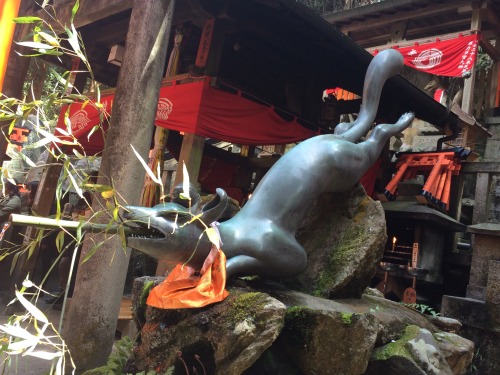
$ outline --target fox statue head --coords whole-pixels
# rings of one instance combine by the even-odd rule
[[[199,199],[199,195],[195,192],[191,207],[187,206],[189,201],[181,198],[174,188],[171,202],[161,203],[151,208],[145,207],[127,206],[124,216],[128,224],[138,226],[144,230],[144,234],[127,237],[129,246],[154,258],[168,262],[185,264],[195,269],[200,269],[212,246],[208,236],[204,233],[207,227],[220,218],[227,204],[228,198],[226,192],[221,189],[216,189],[216,196],[207,204],[203,208],[200,214],[195,214]]]

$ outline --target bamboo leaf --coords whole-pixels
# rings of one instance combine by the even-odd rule
[[[55,136],[51,133],[40,128],[39,127],[38,132],[51,142],[56,143],[61,143],[61,140],[57,137]]]
[[[72,184],[80,198],[83,198],[83,191],[80,186],[79,187],[73,175],[68,171],[68,176]]]
[[[115,207],[111,201],[107,200],[106,200],[105,204],[108,211],[113,211]]]
[[[9,274],[12,275],[15,268],[17,264],[18,259],[21,253],[22,252],[16,252],[13,257]]]
[[[86,108],[85,107],[89,102],[87,96],[79,94],[70,94],[69,97],[76,100],[81,100],[85,102],[82,105],[82,109]]]
[[[35,337],[31,339],[27,340],[23,340],[9,343],[7,350],[11,351],[12,352],[21,353],[23,350],[33,346],[37,344],[39,340]]]
[[[180,197],[183,199],[190,199],[189,190],[190,181],[189,180],[189,176],[186,165],[183,160],[183,191],[181,195],[180,193]]]
[[[73,152],[77,158],[81,160],[82,159],[86,157],[83,155],[75,149],[73,149]]]
[[[58,47],[60,46],[59,42],[56,38],[51,35],[41,31],[37,34],[40,36],[48,42],[51,46]]]
[[[16,42],[18,45],[34,49],[43,50],[50,50],[55,48],[56,47],[49,45],[51,44],[40,43],[42,42],[36,42],[26,41],[24,42]]]
[[[115,207],[113,211],[113,217],[114,221],[118,221],[119,217],[118,216],[119,211],[119,207]]]
[[[99,125],[95,125],[88,134],[87,137],[88,140],[90,140],[90,138],[95,131],[99,129]]]
[[[217,247],[218,248],[220,248],[220,239],[219,235],[215,229],[211,227],[209,229],[208,227],[205,231],[211,243]]]
[[[15,23],[22,24],[27,24],[32,23],[44,21],[41,18],[32,16],[24,16],[22,17],[18,17],[13,19],[14,24]]]
[[[56,358],[60,357],[64,354],[61,352],[56,352],[38,351],[32,351],[28,353],[25,354],[27,355],[39,358],[46,360],[52,360]]]
[[[73,85],[66,79],[62,76],[58,74],[54,69],[52,72],[52,73],[63,86],[64,84],[64,91],[67,91],[68,88],[73,88]],[[64,103],[67,102],[71,104],[71,103],[75,102],[73,100],[69,99],[63,99],[58,102]]]
[[[118,233],[120,237],[122,248],[125,252],[126,251],[127,243],[126,238],[127,238],[125,234],[124,226],[122,225],[121,224],[118,228]]]
[[[55,130],[57,132],[63,135],[63,136],[67,136],[67,137],[71,136],[71,134],[62,128],[58,127],[56,127]]]
[[[89,260],[95,253],[104,242],[105,241],[101,241],[93,246],[85,255],[82,261],[81,260],[81,264],[83,264]]]
[[[15,294],[17,299],[19,300],[19,301],[24,307],[35,319],[44,323],[48,323],[48,320],[46,316],[34,305],[25,298],[20,292],[16,290]]]
[[[32,340],[37,338],[22,327],[10,324],[6,324],[4,325],[0,325],[0,331],[4,331],[7,335],[27,340]]]
[[[58,234],[55,241],[56,245],[56,250],[57,248],[58,253],[61,253],[61,251],[64,245],[64,237],[65,233],[62,229]]]
[[[62,375],[63,373],[63,356],[62,356],[58,359],[56,367],[56,375]]]
[[[135,149],[131,144],[132,149],[136,156],[137,157],[147,173],[150,177],[155,183],[161,184],[161,180],[158,180],[158,179],[147,164],[137,151]]]
[[[37,247],[38,243],[36,241],[32,241],[29,246],[28,251],[28,260],[32,256],[34,252]]]
[[[17,155],[31,167],[37,167],[37,165],[28,157],[24,154],[15,150]]]
[[[109,185],[97,184],[86,183],[81,186],[86,189],[98,192],[103,192],[105,191],[112,190],[114,189],[110,186]]]
[[[109,198],[113,197],[114,193],[114,191],[112,190],[109,190],[101,192],[101,196],[105,199],[109,199]]]
[[[76,1],[72,9],[71,14],[70,22],[73,23],[75,17],[78,11],[80,5],[79,0],[76,0]]]

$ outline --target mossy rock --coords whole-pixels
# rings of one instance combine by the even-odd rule
[[[308,264],[306,270],[288,282],[292,288],[324,298],[359,298],[375,274],[378,261],[382,258],[385,244],[387,240],[385,214],[380,202],[376,202],[367,196],[362,186],[359,185],[344,193],[328,193],[320,196],[297,231],[296,238],[306,250],[308,257]]]

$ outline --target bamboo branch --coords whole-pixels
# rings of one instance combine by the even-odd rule
[[[91,233],[102,232],[110,234],[118,233],[120,226],[116,225],[109,226],[106,224],[99,224],[88,222],[82,223],[78,221],[52,219],[48,218],[16,214],[10,214],[10,220],[14,225],[25,226],[32,226],[41,229],[53,229],[62,228],[70,230],[75,230],[81,226],[82,231],[93,232]],[[146,233],[144,229],[137,228],[124,225],[122,226],[126,235]]]

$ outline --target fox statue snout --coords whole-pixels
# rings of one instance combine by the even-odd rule
[[[302,220],[320,194],[330,192],[343,192],[353,187],[376,160],[388,140],[408,127],[414,119],[414,113],[403,114],[395,124],[378,124],[365,141],[357,143],[372,127],[377,111],[381,93],[385,81],[399,71],[404,63],[400,52],[390,49],[381,52],[373,58],[366,74],[362,108],[355,122],[338,124],[334,134],[319,135],[306,140],[294,147],[276,162],[260,182],[249,200],[234,217],[217,225],[227,259],[226,270],[228,277],[235,275],[259,275],[278,278],[291,277],[303,271],[308,263],[305,249],[295,240],[295,233]],[[218,220],[227,203],[226,193],[218,188],[215,199],[204,207],[199,220],[190,221],[194,215],[176,193],[171,202],[158,205],[152,208],[128,207],[127,219],[145,228],[151,236],[127,238],[129,246],[159,259],[174,263],[184,263],[196,269],[200,269],[212,246],[204,231],[207,226]]]
[[[162,203],[151,208],[145,207],[128,206],[124,216],[128,224],[141,227],[145,230],[143,234],[128,237],[127,245],[155,258],[164,260],[170,263],[187,263],[195,269],[201,268],[211,246],[210,242],[204,232],[207,226],[219,219],[227,204],[227,194],[221,189],[217,189],[217,195],[210,203],[206,205],[198,218],[194,219],[196,207],[200,196],[195,192],[194,198],[191,199],[191,207],[189,207],[188,200],[182,199],[176,193],[181,189],[180,185],[174,192],[172,202]],[[193,197],[193,190],[190,195]],[[204,252],[207,247],[208,251]]]

